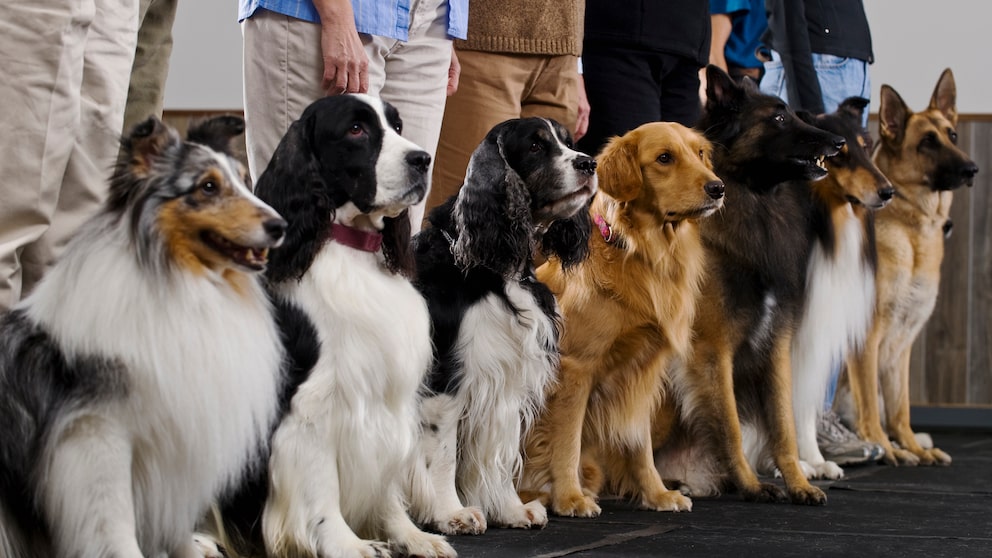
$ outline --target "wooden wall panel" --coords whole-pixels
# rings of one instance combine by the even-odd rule
[[[970,122],[967,137],[970,142],[969,152],[980,168],[975,186],[969,192],[970,198],[968,207],[971,213],[970,247],[970,264],[969,347],[968,393],[966,404],[992,405],[992,122]]]

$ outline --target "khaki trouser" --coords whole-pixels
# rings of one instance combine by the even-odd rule
[[[458,91],[449,98],[446,104],[432,183],[432,189],[427,205],[428,211],[457,193],[462,183],[471,154],[493,126],[507,119],[538,116],[557,120],[570,131],[574,130],[577,116],[578,88],[577,57],[570,55],[555,56],[493,53],[458,49],[457,54],[462,67]]]
[[[140,0],[137,42],[131,73],[122,133],[126,133],[135,125],[153,115],[161,118],[163,109],[165,82],[167,78],[173,43],[172,30],[176,14],[178,0]]]
[[[11,307],[27,294],[65,245],[75,229],[98,209],[106,194],[109,175],[116,156],[136,38],[138,0],[12,0],[4,4],[0,27],[0,57],[4,62],[4,75],[0,83],[0,184],[0,309]]]
[[[323,66],[320,47],[320,25],[260,9],[243,23],[244,55],[244,82],[247,154],[253,182],[257,181],[285,132],[309,104],[324,95],[321,85]],[[414,0],[411,6],[411,23],[407,42],[377,36],[361,35],[369,61],[369,94],[383,99],[396,107],[403,122],[403,135],[435,157],[446,95],[447,74],[450,63],[451,42],[447,35],[447,2],[443,0]],[[424,201],[410,212],[415,233],[419,229]]]

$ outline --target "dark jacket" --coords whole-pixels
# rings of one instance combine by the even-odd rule
[[[585,40],[601,43],[616,44],[682,56],[696,61],[701,67],[707,64],[709,56],[710,32],[709,0],[586,0],[585,25]]]

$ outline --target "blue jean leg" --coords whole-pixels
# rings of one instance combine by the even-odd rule
[[[847,58],[824,54],[813,54],[813,62],[822,93],[824,108],[827,113],[834,112],[842,101],[849,97],[858,96],[869,99],[871,92],[870,79],[867,62],[854,58]],[[764,63],[765,73],[760,84],[760,90],[764,93],[780,97],[788,104],[788,90],[783,66],[779,54],[771,50],[772,61]],[[868,109],[865,109],[862,125],[867,127]]]

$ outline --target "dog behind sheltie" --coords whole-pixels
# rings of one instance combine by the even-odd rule
[[[80,229],[63,256],[30,296],[0,319],[0,553],[7,558],[66,556],[201,556],[191,538],[195,522],[220,491],[237,480],[251,454],[263,443],[276,409],[276,391],[282,357],[280,341],[266,296],[253,274],[265,267],[268,249],[281,243],[287,223],[252,194],[245,183],[245,171],[228,152],[228,140],[244,131],[241,118],[218,117],[191,128],[186,141],[154,117],[136,126],[122,142],[126,156],[115,170],[106,207]]]

